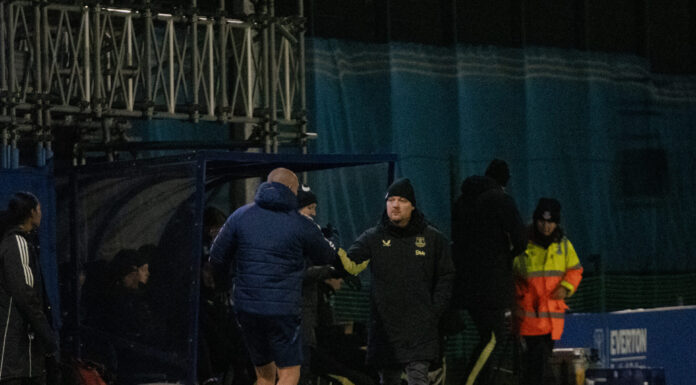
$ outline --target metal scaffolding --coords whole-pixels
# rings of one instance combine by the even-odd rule
[[[127,140],[128,122],[132,119],[176,119],[194,122],[208,121],[254,125],[254,134],[236,143],[236,147],[259,148],[266,152],[277,152],[279,145],[297,145],[306,153],[306,140],[304,58],[304,19],[302,13],[302,0],[298,1],[298,15],[291,17],[275,17],[273,0],[255,1],[254,12],[240,17],[229,17],[222,1],[217,15],[199,15],[195,0],[185,12],[159,9],[147,2],[140,8],[127,8],[114,5],[90,4],[60,4],[43,1],[0,1],[0,118],[2,167],[17,166],[18,140],[36,143],[38,164],[42,164],[51,156],[54,131],[60,129],[79,130],[79,145],[108,149]]]

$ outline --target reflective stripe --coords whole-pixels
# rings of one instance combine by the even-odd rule
[[[0,380],[2,380],[2,373],[4,365],[4,360],[6,343],[6,339],[9,327],[9,325],[12,309],[13,297],[10,297],[10,299],[8,309],[8,313],[5,327],[3,335],[2,352],[0,352]]]
[[[29,377],[32,377],[32,342],[33,338],[31,333],[29,336],[29,347],[28,351],[29,357]]]
[[[574,286],[569,282],[565,281],[563,281],[559,284],[569,290],[569,295],[572,295],[575,291],[576,290]]]
[[[352,381],[345,377],[339,375],[333,374],[328,374],[328,376],[335,379],[342,385],[356,385]]]
[[[30,266],[28,246],[26,241],[23,237],[19,235],[15,235],[17,241],[21,262],[24,274],[25,282],[29,287],[34,287],[34,279],[32,271]]]
[[[495,346],[496,342],[495,334],[496,333],[492,332],[489,342],[482,351],[477,360],[472,370],[467,379],[466,385],[473,385],[477,378],[477,377],[490,356]]]
[[[527,277],[553,277],[566,275],[564,271],[556,270],[549,270],[547,271],[539,271],[529,272],[527,273]]]
[[[582,267],[581,263],[579,261],[578,264],[575,265],[567,268],[568,270],[581,269]]]
[[[561,312],[538,312],[540,313],[526,311],[525,313],[525,317],[532,318],[552,318],[563,319],[565,315],[565,313]]]

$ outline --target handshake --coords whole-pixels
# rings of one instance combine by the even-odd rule
[[[358,291],[362,289],[362,284],[360,279],[358,276],[350,275],[352,274],[348,274],[343,277],[342,276],[343,281],[350,289]]]
[[[340,261],[337,261],[334,265],[326,266],[330,272],[330,278],[337,279],[342,279],[345,284],[350,288],[358,291],[362,288],[362,284],[360,278],[349,273],[344,269]]]

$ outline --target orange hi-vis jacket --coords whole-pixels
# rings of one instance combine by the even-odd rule
[[[556,300],[551,298],[552,293],[561,285],[568,289],[568,296],[574,294],[582,278],[583,269],[573,246],[567,238],[563,237],[559,242],[552,243],[547,249],[530,241],[524,254],[517,256],[514,261],[514,268],[517,278],[517,303],[523,313],[519,326],[520,334],[530,336],[550,334],[553,340],[559,340],[562,334],[564,325],[564,313],[568,307],[564,300]]]

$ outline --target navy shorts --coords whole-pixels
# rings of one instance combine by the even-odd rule
[[[236,318],[241,330],[242,336],[249,352],[252,363],[257,367],[266,365],[273,362],[280,368],[301,365],[302,359],[301,315],[277,315],[273,316],[253,314],[242,312],[236,312]]]

